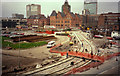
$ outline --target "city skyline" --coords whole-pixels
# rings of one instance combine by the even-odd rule
[[[51,14],[53,10],[60,11],[61,11],[61,7],[63,4],[65,0],[63,0],[59,2],[2,2],[2,17],[11,17],[13,13],[17,13],[24,14],[25,18],[26,16],[26,5],[31,4],[37,4],[41,5],[41,14],[44,14],[46,16]],[[118,2],[98,2],[98,14],[103,13],[114,12],[114,13],[118,12]],[[71,6],[71,10],[72,12],[82,14],[82,10],[84,9],[84,2],[80,1],[82,2],[72,2],[69,0],[68,1]]]

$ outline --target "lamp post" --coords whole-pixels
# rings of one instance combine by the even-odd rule
[[[18,67],[21,68],[20,65],[20,42],[19,45],[19,51],[18,62]],[[20,41],[20,34],[19,36],[19,43]],[[20,29],[19,27],[19,31],[20,33]],[[19,24],[19,26],[20,26],[20,25]]]

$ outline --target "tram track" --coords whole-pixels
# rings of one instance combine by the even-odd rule
[[[70,57],[70,58],[62,60],[59,62],[55,64],[48,66],[44,66],[46,67],[40,68],[29,72],[23,73],[26,75],[32,75],[39,72],[43,71],[50,68],[55,67],[64,63],[74,60],[74,57]]]

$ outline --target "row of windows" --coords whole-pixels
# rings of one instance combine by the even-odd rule
[[[119,23],[108,23],[108,25],[119,25]]]
[[[118,20],[106,20],[109,22],[118,22]]]
[[[65,23],[71,23],[69,21],[65,21]],[[55,21],[51,21],[51,23],[55,23]],[[60,23],[60,22],[60,21],[56,21],[56,23]],[[62,20],[61,23],[63,23],[63,22]]]
[[[108,19],[118,19],[118,17],[108,17]]]
[[[63,25],[56,24],[56,26],[63,26]],[[70,26],[68,25],[70,24],[66,25],[65,26]]]

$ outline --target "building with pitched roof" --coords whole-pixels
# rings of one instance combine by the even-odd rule
[[[75,15],[72,11],[71,13],[71,6],[69,5],[67,0],[66,0],[64,4],[63,6],[62,4],[62,12],[57,11],[59,12],[57,13],[54,9],[52,12],[50,16],[50,25],[52,26],[56,26],[56,28],[67,29],[65,28],[78,27],[82,24],[81,20],[82,22],[81,17],[79,14],[75,13]]]
[[[44,25],[49,25],[50,23],[49,24],[50,20],[48,16],[47,19],[44,15],[40,14],[38,15],[31,15],[27,20],[27,24],[28,26],[32,26],[35,27],[33,26],[40,27],[44,27]]]

